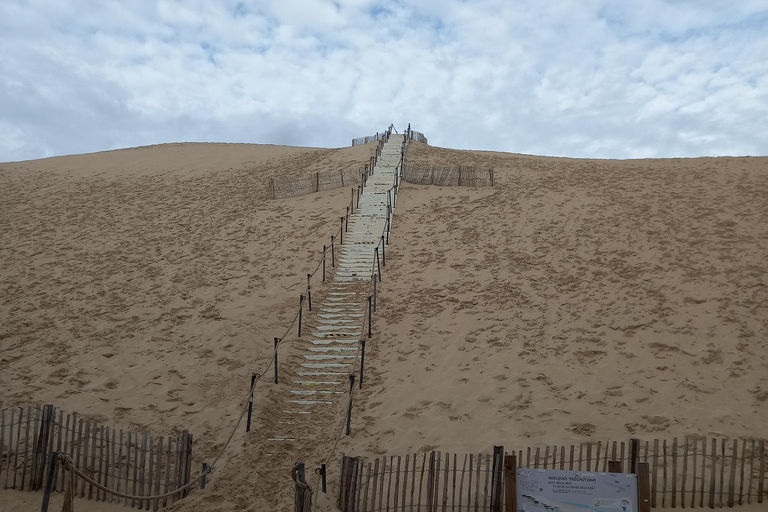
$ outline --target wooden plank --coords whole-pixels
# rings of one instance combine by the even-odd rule
[[[677,458],[678,438],[674,436],[673,440],[672,451],[672,474],[671,497],[671,508],[676,508],[677,488]]]
[[[176,436],[175,441],[175,447],[174,451],[175,455],[174,468],[172,476],[173,483],[172,486],[173,489],[178,489],[180,484],[181,464],[181,455],[182,453],[181,448],[182,444],[181,440],[181,436]],[[177,493],[172,496],[173,502],[178,501],[180,497],[178,493]],[[134,464],[136,464],[138,460],[134,460]]]
[[[581,471],[582,470],[583,450],[583,445],[581,442],[579,445],[579,451],[578,466],[578,470]]]
[[[617,453],[617,442],[613,440],[612,447],[611,460],[616,461]]]
[[[421,500],[423,485],[423,480],[425,467],[427,463],[426,460],[427,455],[425,451],[422,460],[421,469],[419,481],[419,486],[417,500],[417,510],[421,510]]]
[[[440,481],[439,477],[441,469],[441,461],[442,457],[440,451],[437,452],[432,488],[433,486],[433,496],[431,500],[432,506],[432,511],[436,511],[438,506],[439,501],[439,485]]]
[[[682,473],[680,492],[680,500],[681,508],[685,508],[685,498],[687,474],[688,466],[687,462],[688,456],[688,436],[685,436],[683,440],[684,443],[683,448]]]
[[[29,460],[30,472],[28,490],[32,491],[36,489],[37,467],[38,464],[37,449],[39,426],[40,414],[40,408],[36,406],[34,409],[34,418],[32,426],[32,438],[30,448]],[[27,435],[27,444],[30,444],[30,439]],[[22,486],[24,483],[22,480]]]
[[[115,481],[117,464],[116,453],[116,430],[113,428],[111,431],[110,456],[110,464],[107,465],[108,468],[109,482],[108,488],[114,490],[115,488]],[[110,503],[113,502],[114,498],[113,494],[107,493],[107,498]]]
[[[693,444],[692,463],[692,490],[690,504],[690,508],[695,508],[696,496],[697,469],[697,460],[698,440],[698,436],[694,436],[691,440]]]
[[[66,432],[64,429],[64,411],[60,409],[59,411],[58,424],[58,433],[56,447],[56,452],[62,452],[63,448],[62,447],[66,440]],[[54,475],[54,490],[59,491],[63,490],[63,486],[61,487],[58,486],[59,480],[59,474],[62,473],[61,464],[57,464]]]
[[[505,503],[505,512],[517,512],[516,493],[516,484],[517,462],[515,459],[515,454],[504,457],[504,481]]]
[[[488,509],[488,503],[487,499],[489,494],[489,489],[491,469],[491,462],[490,455],[486,453],[485,464],[486,467],[485,472],[486,476],[485,481],[483,496],[483,506],[482,510],[484,511]],[[545,460],[546,463],[546,457]]]
[[[602,471],[604,472],[608,471],[609,453],[609,444],[610,443],[606,442],[605,446],[603,463],[603,467]]]
[[[7,489],[8,487],[9,476],[11,471],[11,461],[12,457],[15,453],[13,449],[13,437],[15,409],[9,409],[10,415],[8,429],[9,434],[8,441],[9,450],[6,456],[6,463],[5,478],[3,482],[3,489]],[[0,466],[2,466],[2,462],[0,459]]]
[[[475,495],[475,512],[478,512],[478,506],[480,498],[480,481],[482,474],[481,475],[482,458],[482,454],[478,454],[477,461],[476,471],[477,475],[476,474]],[[537,452],[538,454],[538,447]]]
[[[126,433],[125,458],[125,472],[124,493],[130,493],[130,470],[131,464],[133,443],[132,440],[132,434],[129,430]],[[126,497],[124,505],[126,506],[130,505],[128,500]]]
[[[377,457],[374,462],[373,468],[372,489],[371,506],[371,510],[377,510],[376,506],[377,488],[377,484],[379,473],[379,460]]]
[[[471,505],[472,487],[473,459],[474,455],[470,453],[469,458],[469,468],[468,479],[467,502],[467,510],[470,510]]]
[[[639,440],[635,438],[630,439],[629,459],[629,473],[636,474],[636,467],[639,457],[639,451],[640,447]]]
[[[95,480],[100,483],[104,484],[103,480],[104,470],[104,463],[105,435],[105,429],[104,425],[101,425],[99,431],[99,453],[98,474],[98,478]],[[97,488],[96,493],[96,501],[99,501],[101,496],[102,492],[101,490]]]
[[[386,471],[387,467],[386,460],[386,455],[382,459],[382,467],[381,474],[382,476],[380,484],[379,493],[379,510],[383,509],[384,487],[384,483],[386,476]]]
[[[622,465],[622,472],[624,471],[625,465],[624,467],[625,455],[625,444],[624,442],[620,442],[620,455],[619,460],[621,461]]]
[[[411,479],[410,502],[410,506],[409,510],[412,510],[415,504],[414,497],[415,490],[416,474],[417,454],[415,453],[413,454],[412,463],[411,461],[412,467],[411,472],[412,474]]]
[[[531,449],[529,446],[527,449],[526,464],[525,468],[529,468],[531,467],[530,462],[531,464]]]
[[[611,460],[608,464],[608,468],[607,469],[609,473],[621,473],[621,465],[620,461]]]
[[[710,475],[710,483],[709,504],[709,508],[714,510],[715,506],[715,490],[717,474],[717,467],[716,463],[717,455],[717,446],[716,439],[712,438],[712,447]]]
[[[358,466],[358,457],[353,457],[348,459],[351,467],[351,473],[349,483],[348,492],[345,498],[346,507],[343,510],[351,512],[355,510],[354,505],[355,485],[357,480]]]
[[[392,475],[394,467],[394,456],[390,456],[389,465],[389,472],[387,486],[386,512],[388,512],[390,509],[391,490],[392,486]]]
[[[137,495],[143,497],[144,495],[145,480],[146,460],[146,453],[148,437],[145,432],[142,436],[141,444],[138,467],[138,490]],[[137,499],[138,509],[143,510],[144,501]]]
[[[704,506],[704,498],[706,475],[706,463],[707,447],[706,436],[702,440],[702,453],[701,474],[700,497],[700,501],[699,505],[702,509]]]
[[[729,480],[728,503],[728,507],[731,508],[735,505],[735,483],[736,477],[737,457],[737,453],[738,441],[734,438],[732,449],[730,471]]]
[[[574,454],[575,448],[573,444],[572,446],[571,444],[570,449],[569,469],[569,470],[573,470],[574,466]]]
[[[753,480],[754,468],[755,441],[754,439],[751,440],[750,457],[750,463],[749,480],[747,494],[747,504],[752,504]]]
[[[721,458],[720,481],[720,507],[724,507],[724,498],[725,480],[726,452],[726,439],[721,439]]]
[[[169,488],[170,484],[170,477],[172,464],[173,440],[171,437],[168,437],[168,445],[166,451],[166,458],[165,471],[164,486],[163,495],[171,490]],[[163,507],[167,506],[168,499],[167,497],[163,499]]]
[[[400,509],[404,511],[406,506],[407,492],[408,477],[408,473],[410,462],[410,454],[406,454],[403,475],[402,496],[400,505]],[[397,510],[397,500],[395,506],[395,510]]]
[[[83,444],[81,464],[81,471],[87,475],[90,475],[89,471],[88,460],[90,444],[91,423],[91,419],[85,419],[85,428],[83,436]],[[80,483],[80,491],[79,493],[80,497],[85,497],[85,490],[88,483],[83,479]]]
[[[545,449],[544,462],[543,470],[544,469],[548,469],[549,455],[550,448],[549,448],[548,444]]]
[[[448,453],[446,453],[445,456],[444,478],[443,489],[442,512],[447,512],[448,490],[449,477],[450,467],[450,457]]]
[[[2,481],[3,469],[4,454],[5,434],[6,427],[5,416],[5,411],[4,409],[0,411],[0,481]],[[10,453],[7,455],[10,456]]]
[[[662,501],[661,505],[663,509],[666,505],[667,483],[667,444],[666,440],[663,440],[662,445],[662,463],[663,467],[662,494]]]
[[[746,440],[743,440],[742,445],[740,471],[740,477],[738,503],[740,506],[743,505],[743,496],[744,488],[745,472],[746,450]]]
[[[32,407],[28,405],[27,412],[26,427],[24,441],[24,455],[22,461],[22,468],[21,483],[20,481],[22,491],[24,490],[26,475],[27,461],[28,463],[29,457],[28,450],[29,446],[30,432],[32,412]]]
[[[765,451],[764,440],[761,439],[759,442],[759,451],[760,455],[759,460],[758,490],[758,496],[757,503],[762,503],[764,498],[764,487],[766,467],[765,460]]]
[[[124,437],[124,433],[122,429],[120,429],[120,432],[118,448],[118,456],[116,460],[117,465],[116,470],[116,487],[112,487],[118,492],[121,492],[122,487],[122,475],[123,455]],[[114,499],[117,503],[121,503],[121,498],[114,497]]]
[[[155,484],[154,494],[159,496],[160,492],[160,487],[162,467],[163,455],[163,447],[164,439],[162,435],[158,439],[158,446],[156,456]],[[159,499],[155,499],[152,503],[152,510],[155,512],[158,510],[160,501]],[[113,434],[114,437],[114,431]]]
[[[559,469],[564,471],[565,465],[565,447],[564,445],[560,447],[560,465]]]
[[[595,467],[594,471],[596,472],[599,471],[599,466],[601,451],[601,441],[598,441],[596,449],[595,463]]]
[[[24,410],[21,406],[19,409],[17,434],[16,439],[16,448],[14,452],[14,461],[12,466],[13,470],[13,482],[11,488],[16,490],[17,478],[18,461],[20,449],[20,444],[24,413]]]
[[[357,481],[355,487],[355,499],[354,497],[355,505],[355,510],[359,512],[361,509],[361,502],[363,494],[363,485],[365,465],[365,457],[358,457],[358,461],[357,464],[358,468],[358,472]]]
[[[454,454],[453,463],[453,473],[452,486],[451,507],[452,511],[456,506],[456,490],[457,468],[457,454]]]
[[[369,492],[373,482],[373,486],[375,491],[375,476],[372,472],[372,463],[368,461],[367,468],[367,476],[363,498],[362,503],[362,512],[368,512]],[[370,508],[373,509],[373,507]]]
[[[149,438],[148,470],[147,485],[147,490],[146,495],[151,497],[152,493],[152,486],[154,479],[154,474],[156,470],[154,463],[154,439],[152,435]],[[148,511],[151,507],[151,501],[145,501],[144,504],[145,504],[144,509],[145,507]]]
[[[587,443],[586,457],[586,469],[587,471],[591,471],[592,451],[592,443],[590,442],[591,443]]]
[[[96,469],[96,463],[95,459],[96,453],[97,425],[95,421],[92,427],[91,438],[91,443],[90,468],[89,477],[93,479],[97,480]],[[93,484],[89,483],[88,500],[92,499],[93,495]]]
[[[536,449],[535,456],[535,460],[534,467],[535,469],[539,469],[540,459],[540,449],[538,446]]]
[[[435,459],[435,452],[431,450],[430,454],[428,470],[427,478],[426,501],[426,509],[428,512],[432,512],[433,494],[434,490],[433,487],[434,481]]]
[[[649,468],[647,462],[638,462],[636,468],[638,483],[638,506],[639,512],[651,512],[650,494],[649,475]]]
[[[400,482],[401,464],[401,456],[397,456],[397,465],[395,481],[394,501],[394,505],[393,510],[397,511],[399,499]]]
[[[192,461],[193,439],[193,434],[187,432],[186,441],[186,452],[185,459],[186,465],[184,473],[184,485],[190,482],[192,474],[192,467],[191,469]],[[186,497],[191,492],[188,487],[184,492],[182,497]]]
[[[465,457],[462,470],[461,480],[460,481],[459,494],[458,511],[462,510],[463,493],[463,489],[465,473],[467,465],[468,456],[465,453]]]

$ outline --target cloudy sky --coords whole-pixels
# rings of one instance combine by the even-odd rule
[[[158,0],[1,0],[0,5],[0,162],[178,141],[246,142],[331,147],[349,146],[352,138],[371,134],[393,123],[399,129],[410,123],[438,146],[578,157],[623,158],[719,155],[768,155],[768,0],[477,0],[416,0],[383,2],[366,0]]]

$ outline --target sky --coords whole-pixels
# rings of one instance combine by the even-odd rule
[[[0,5],[0,162],[30,159],[171,142],[239,142],[339,148],[393,124],[400,131],[410,123],[436,146],[568,157],[621,158],[768,155],[768,0],[577,0],[410,0],[406,1],[332,0],[158,0],[1,0]]]

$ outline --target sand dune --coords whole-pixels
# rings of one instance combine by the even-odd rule
[[[408,154],[410,161],[495,167],[496,188],[425,187],[402,184],[366,364],[366,385],[355,406],[352,437],[344,438],[338,450],[357,455],[397,454],[434,449],[461,452],[487,450],[495,444],[517,446],[689,435],[764,437],[768,415],[767,292],[768,214],[768,158],[722,158],[616,161],[578,160],[434,148],[413,142]],[[268,178],[363,164],[374,150],[370,145],[334,150],[245,145],[179,144],[0,165],[0,185],[4,191],[0,213],[0,407],[47,402],[127,428],[162,434],[187,428],[195,434],[196,463],[210,458],[235,420],[251,373],[289,322],[305,282],[348,200],[348,188],[285,200],[266,200]],[[287,471],[295,459],[314,467],[328,451],[333,434],[328,424],[309,423],[317,434],[267,460],[263,435],[283,388],[272,385],[258,391],[254,436],[240,432],[208,487],[177,504],[175,510],[282,510],[293,496]]]

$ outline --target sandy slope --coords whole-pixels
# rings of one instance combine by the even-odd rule
[[[768,416],[768,288],[768,158],[739,158],[608,161],[575,160],[446,150],[413,143],[408,151],[411,162],[494,166],[498,186],[492,189],[441,188],[404,185],[400,194],[376,327],[379,333],[369,363],[374,376],[356,414],[358,428],[342,449],[355,455],[400,454],[423,450],[484,451],[499,443],[511,448],[603,440],[649,439],[688,435],[764,437]]]
[[[508,447],[691,434],[765,437],[768,397],[766,254],[768,250],[768,158],[589,161],[447,150],[411,143],[410,161],[495,167],[498,186],[492,189],[402,186],[367,361],[367,384],[355,407],[352,437],[343,439],[339,450],[358,455],[403,454],[417,450],[480,451],[500,443]],[[238,413],[248,376],[291,318],[305,279],[347,203],[348,189],[271,202],[265,199],[268,177],[312,172],[367,162],[371,146],[331,150],[243,145],[183,144],[0,165],[0,287],[0,406],[49,402],[129,428],[161,434],[187,427],[195,434],[198,462],[210,458]],[[329,425],[309,424],[316,434],[268,459],[263,438],[283,386],[259,388],[255,436],[239,434],[205,492],[196,492],[174,508],[181,510],[281,510],[291,498],[288,470],[295,459],[315,466],[327,452],[334,433]]]
[[[243,403],[251,373],[262,366],[275,336],[280,336],[293,315],[294,307],[319,254],[348,202],[349,188],[276,202],[267,200],[268,177],[359,166],[368,161],[373,147],[362,146],[337,150],[225,144],[176,144],[0,165],[0,363],[0,408],[46,402],[134,431],[165,435],[187,428],[195,435],[195,455],[206,461],[224,441]]]

